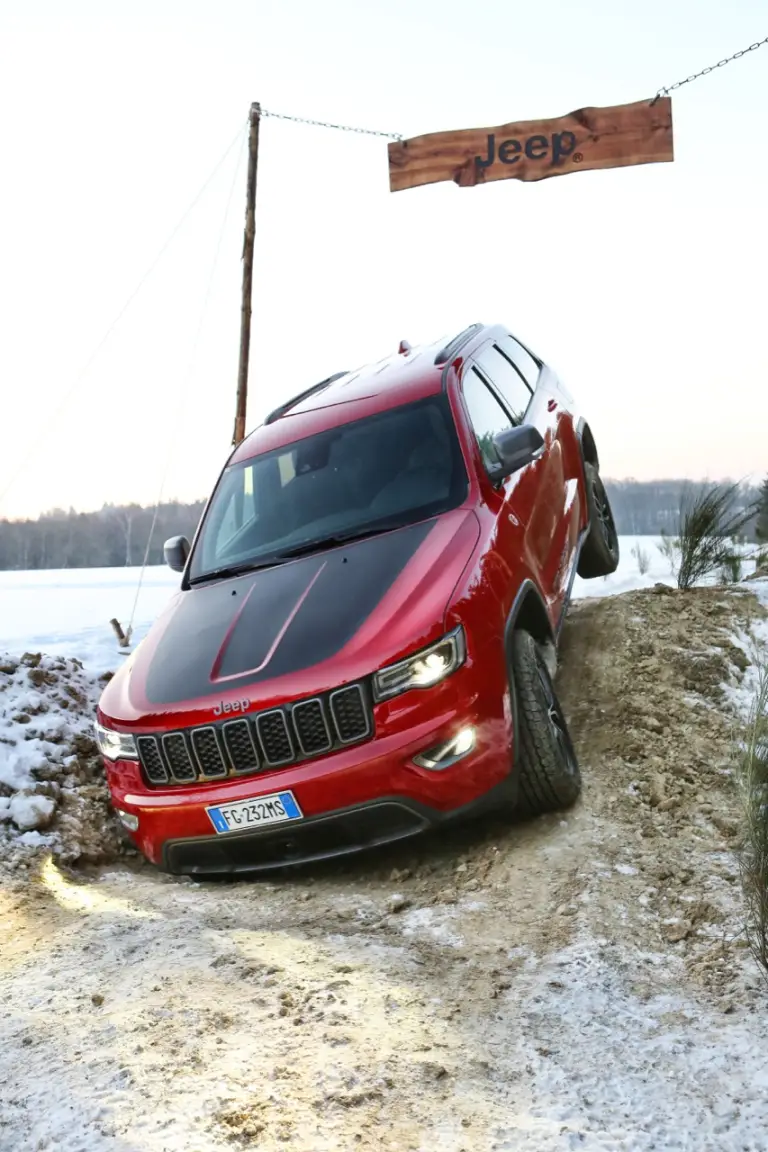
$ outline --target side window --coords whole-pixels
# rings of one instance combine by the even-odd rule
[[[464,397],[469,415],[486,469],[492,471],[501,463],[493,441],[496,434],[510,429],[512,425],[510,419],[478,371],[473,367],[464,378],[463,389]]]
[[[507,406],[516,424],[521,424],[532,397],[532,391],[519,371],[502,352],[498,346],[495,344],[483,350],[478,359],[479,365],[488,376]]]
[[[540,365],[528,351],[515,339],[510,334],[498,340],[498,346],[503,355],[517,368],[531,389],[535,389],[540,372]]]

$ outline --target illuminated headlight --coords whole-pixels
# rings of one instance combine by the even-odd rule
[[[441,743],[414,757],[414,762],[420,766],[432,770],[439,770],[449,767],[468,754],[475,747],[475,728],[468,726],[459,731],[454,737]]]
[[[113,761],[120,759],[139,760],[133,735],[114,731],[103,726],[99,722],[95,722],[95,733],[98,746],[103,756]]]
[[[374,697],[378,701],[392,697],[413,688],[428,688],[438,683],[457,670],[464,662],[466,655],[466,647],[463,627],[459,627],[432,646],[398,663],[381,670],[373,678]]]

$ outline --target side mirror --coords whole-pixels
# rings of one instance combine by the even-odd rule
[[[188,539],[184,536],[176,536],[167,540],[164,545],[164,556],[166,564],[175,572],[183,572],[186,565],[190,550],[190,545]]]
[[[495,480],[501,480],[531,463],[544,446],[544,438],[535,426],[524,424],[495,435],[493,443],[500,458],[500,464],[491,477]]]

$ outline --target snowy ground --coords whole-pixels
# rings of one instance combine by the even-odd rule
[[[134,611],[141,570],[134,568],[111,568],[107,569],[26,572],[0,571],[0,649],[14,655],[30,651],[79,659],[92,672],[114,671],[121,659],[109,619],[116,618],[126,628]],[[617,573],[604,579],[586,581],[576,578],[573,598],[613,595],[652,585],[657,582],[674,583],[668,562],[658,549],[659,537],[620,537],[621,559]],[[166,567],[149,567],[144,574],[135,615],[133,640],[138,643],[178,586],[179,576]],[[638,548],[650,562],[648,572],[641,576],[637,558],[633,553]]]
[[[642,538],[651,571],[640,577],[630,540],[622,539],[622,566],[612,579],[576,585],[577,602],[564,628],[559,685],[582,766],[585,797],[572,811],[523,823],[486,823],[332,867],[255,882],[199,883],[162,876],[129,856],[109,865],[69,868],[44,853],[0,879],[0,1152],[215,1152],[235,1148],[311,1152],[765,1152],[768,1087],[768,996],[740,935],[742,907],[734,849],[738,828],[738,799],[732,773],[733,708],[747,709],[754,684],[751,647],[767,638],[768,581],[688,594],[653,592],[647,586],[673,580],[653,541]],[[0,762],[8,778],[34,777],[36,756],[69,766],[56,800],[66,820],[41,835],[67,837],[78,821],[91,831],[105,811],[83,742],[97,682],[62,657],[79,657],[92,678],[120,660],[107,620],[131,615],[137,573],[125,571],[0,574],[0,646],[16,655],[0,673],[8,721],[0,736]],[[139,602],[137,640],[177,584],[172,572],[152,569]],[[67,757],[59,739],[68,727],[81,740],[78,757]],[[20,654],[43,650],[54,657],[19,663]],[[85,788],[91,789],[87,811],[72,807]]]

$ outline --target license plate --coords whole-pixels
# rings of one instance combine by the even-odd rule
[[[254,828],[277,823],[300,819],[303,815],[291,790],[273,794],[207,808],[207,812],[216,832],[220,834]]]

